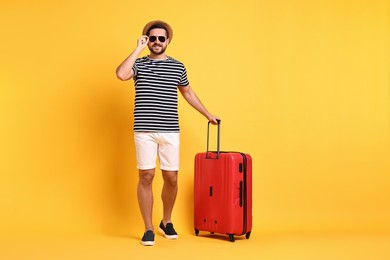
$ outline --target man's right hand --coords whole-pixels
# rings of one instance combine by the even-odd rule
[[[144,35],[143,35],[138,39],[137,46],[137,47],[141,49],[142,51],[147,45],[149,40],[148,36]]]

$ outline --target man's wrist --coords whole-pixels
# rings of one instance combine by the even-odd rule
[[[138,54],[142,52],[145,47],[141,46],[137,46],[134,51],[135,52]]]

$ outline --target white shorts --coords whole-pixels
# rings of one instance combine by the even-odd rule
[[[145,170],[152,169],[156,168],[156,160],[158,155],[161,170],[172,171],[179,171],[179,152],[180,140],[179,133],[169,133],[147,132],[134,132],[134,141],[136,149],[137,168],[141,170]]]

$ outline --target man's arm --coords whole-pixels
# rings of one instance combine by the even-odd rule
[[[217,124],[217,118],[219,121],[219,117],[213,115],[209,113],[195,93],[189,85],[184,87],[179,87],[179,89],[182,95],[187,102],[199,112],[204,116],[213,124]]]
[[[131,79],[134,75],[134,70],[133,72],[132,68],[135,62],[139,55],[142,51],[147,45],[148,41],[148,37],[144,35],[138,39],[138,40],[136,49],[120,64],[116,70],[116,74],[119,79],[124,81],[127,80]]]

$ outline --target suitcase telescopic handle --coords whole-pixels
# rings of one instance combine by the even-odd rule
[[[216,159],[219,159],[220,151],[220,128],[221,120],[219,119],[217,119],[217,151],[217,155]],[[209,149],[209,139],[210,125],[210,121],[208,122],[207,135],[207,144],[206,159],[213,159],[208,157]]]

